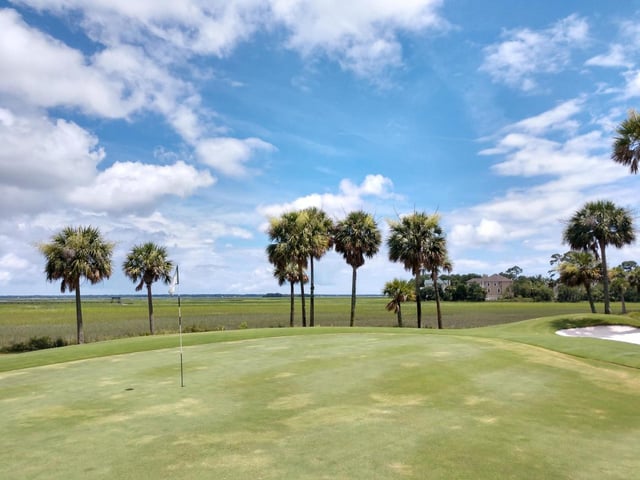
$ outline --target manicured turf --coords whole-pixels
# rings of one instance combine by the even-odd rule
[[[555,327],[607,321],[633,323],[628,317],[558,316],[480,329],[434,331],[430,330],[369,328],[263,329],[185,335],[185,388],[180,387],[177,336],[141,337],[0,357],[0,406],[0,460],[4,478],[36,478],[319,479],[497,479],[521,478],[634,479],[640,469],[640,417],[637,413],[640,380],[640,346],[554,335]]]

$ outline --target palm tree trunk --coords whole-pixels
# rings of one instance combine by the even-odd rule
[[[421,308],[420,287],[420,274],[421,273],[417,272],[415,278],[415,294],[416,298],[417,318],[417,327],[418,329],[422,328],[422,312]]]
[[[400,301],[397,306],[397,319],[398,327],[401,328],[403,327],[402,316],[401,305]]]
[[[357,270],[354,266],[352,269],[352,283],[351,302],[350,323],[350,327],[354,327],[355,318],[356,296],[356,288]]]
[[[84,344],[83,320],[81,303],[80,288],[80,283],[78,279],[75,288],[76,315],[77,325],[77,344]]]
[[[314,280],[314,268],[313,255],[310,258],[310,323],[309,321],[310,327],[315,327],[314,314],[314,293],[315,289]]]
[[[585,288],[590,306],[591,310],[591,313],[596,313],[596,310],[591,291],[591,288],[590,283],[586,282],[585,284]]]
[[[442,330],[442,318],[439,293],[437,282],[437,270],[432,271],[432,282],[434,287],[436,304],[437,314],[437,328]]]
[[[626,314],[627,313],[626,309],[626,305],[624,295],[624,291],[622,291],[621,296],[621,312],[622,314]]]
[[[603,240],[600,240],[599,243],[601,256],[602,272],[603,287],[604,301],[604,314],[611,314],[610,306],[609,289],[609,280],[607,272],[607,266],[605,248],[605,244]]]
[[[307,326],[306,321],[306,307],[305,303],[304,286],[304,281],[302,280],[300,281],[301,289],[300,287],[301,293],[301,299],[302,321],[302,326],[305,327]],[[299,268],[299,278],[304,279],[304,275],[303,270],[302,268]]]
[[[149,324],[150,330],[150,334],[154,336],[154,315],[152,298],[151,283],[147,283],[146,285],[147,289],[148,311]]]
[[[294,327],[294,307],[295,303],[294,298],[295,300],[294,291],[294,283],[292,280],[290,283],[290,290],[291,288],[290,295],[290,327]]]

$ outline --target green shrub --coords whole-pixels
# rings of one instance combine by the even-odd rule
[[[2,351],[6,353],[16,353],[32,351],[44,349],[61,347],[69,344],[65,339],[59,337],[53,341],[50,336],[42,336],[40,337],[32,337],[26,342],[17,342],[13,343],[8,346],[3,348]]]

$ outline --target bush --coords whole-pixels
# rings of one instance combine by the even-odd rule
[[[21,342],[13,343],[8,346],[3,348],[1,352],[8,353],[18,353],[60,347],[68,345],[67,341],[60,337],[54,340],[53,340],[48,336],[43,336],[41,337],[32,337],[26,342]]]

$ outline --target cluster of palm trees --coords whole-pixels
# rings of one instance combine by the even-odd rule
[[[91,226],[73,227],[69,226],[53,236],[50,242],[41,244],[39,248],[45,259],[45,273],[48,281],[61,281],[61,292],[75,292],[77,333],[77,344],[84,343],[84,333],[80,289],[81,281],[86,278],[92,285],[110,277],[112,273],[112,257],[114,244],[103,239],[99,229]],[[150,242],[133,246],[122,265],[124,274],[137,284],[135,290],[139,291],[146,286],[148,303],[149,326],[151,335],[155,333],[152,295],[151,285],[157,281],[170,282],[174,265],[167,257],[167,249]]]
[[[610,246],[620,248],[635,241],[632,213],[627,209],[616,206],[613,202],[605,200],[588,202],[568,220],[563,235],[563,240],[572,250],[562,255],[554,254],[551,261],[560,275],[559,281],[569,286],[584,286],[590,303],[591,311],[596,312],[591,292],[592,283],[602,281],[604,300],[604,310],[606,314],[611,313],[610,302],[610,286],[611,276],[623,290],[627,285],[640,287],[640,272],[634,262],[626,262],[609,272],[606,248]],[[625,120],[616,129],[611,156],[612,161],[629,167],[631,174],[637,174],[640,160],[640,114],[632,109]]]
[[[299,283],[302,312],[302,326],[307,327],[304,284],[310,280],[310,317],[309,326],[314,326],[314,260],[318,260],[332,248],[343,256],[346,263],[352,267],[350,326],[355,324],[357,269],[363,265],[366,258],[371,258],[378,253],[382,242],[382,235],[373,216],[361,210],[351,212],[342,220],[334,222],[320,209],[313,207],[305,209],[287,212],[278,217],[271,218],[268,234],[271,243],[266,248],[268,259],[274,266],[274,275],[281,285],[289,281],[291,289],[290,326],[294,325],[294,285]],[[429,272],[435,285],[440,270],[451,271],[451,263],[447,255],[446,240],[437,215],[416,212],[388,222],[391,231],[387,241],[390,261],[401,262],[415,277],[415,297],[417,304],[417,327],[422,328],[422,317],[419,290],[421,283],[420,279],[424,272]],[[390,310],[396,312],[401,326],[400,304],[411,296],[398,292],[392,301],[394,306]],[[441,317],[439,299],[437,299],[438,325],[441,329]]]

